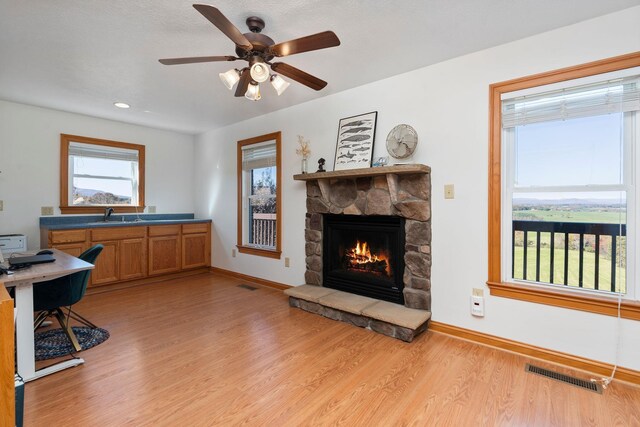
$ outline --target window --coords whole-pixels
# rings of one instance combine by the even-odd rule
[[[137,210],[144,210],[144,161],[145,147],[140,145],[62,134],[61,139],[61,202],[60,206],[62,213],[101,213],[105,207],[114,207],[119,212],[133,212]]]
[[[636,266],[635,231],[638,214],[636,169],[640,158],[636,146],[639,141],[640,79],[640,53],[497,84],[491,86],[489,210],[489,287],[494,295],[613,315],[617,314],[617,297],[623,296],[622,317],[640,319],[640,307]]]
[[[281,207],[280,184],[281,180],[280,153],[281,136],[280,131],[238,142],[238,242],[237,247],[240,252],[280,259],[281,253]]]

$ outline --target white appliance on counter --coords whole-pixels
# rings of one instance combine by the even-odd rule
[[[22,234],[8,234],[6,235],[0,235],[0,249],[3,255],[9,255],[16,252],[27,252],[27,237]]]

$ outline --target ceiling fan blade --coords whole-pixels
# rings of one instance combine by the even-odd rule
[[[234,96],[236,97],[240,97],[244,96],[246,92],[251,79],[250,73],[248,68],[246,68],[242,70],[240,79],[238,83],[236,91]]]
[[[334,32],[330,31],[326,31],[320,33],[276,44],[270,47],[269,52],[275,56],[279,57],[306,52],[316,50],[332,47],[340,45],[340,41]]]
[[[287,64],[278,62],[272,64],[271,67],[275,72],[292,79],[317,91],[323,89],[327,84],[327,82],[322,80],[303,71]]]
[[[190,64],[191,63],[216,62],[219,61],[234,61],[239,58],[231,56],[210,56],[206,57],[195,57],[175,58],[171,58],[159,59],[159,62],[165,65]]]
[[[210,5],[194,4],[193,7],[201,13],[206,18],[219,29],[236,44],[236,45],[244,50],[249,51],[253,49],[253,45],[249,41],[218,9]]]

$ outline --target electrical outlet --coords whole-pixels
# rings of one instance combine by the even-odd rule
[[[472,295],[475,296],[479,297],[483,297],[483,289],[477,288],[473,288],[472,291]]]
[[[290,267],[290,259],[289,257],[285,257],[284,262],[285,260],[285,267]]]
[[[156,213],[156,206],[148,206],[147,209],[148,213]]]
[[[236,257],[236,249],[232,249],[231,253],[232,255],[232,257]]]
[[[3,200],[0,200],[0,211],[3,211]]]
[[[54,214],[54,208],[50,206],[44,206],[42,207],[41,208],[41,215],[45,216]]]
[[[444,191],[445,199],[454,199],[454,185],[452,184],[446,184],[444,187]]]

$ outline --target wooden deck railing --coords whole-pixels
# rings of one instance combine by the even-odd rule
[[[571,271],[569,265],[570,251],[578,251],[578,262],[577,271],[578,275],[577,286],[581,287],[585,286],[585,263],[586,241],[593,242],[588,251],[593,251],[595,260],[593,274],[594,278],[593,289],[601,289],[600,282],[600,275],[607,277],[610,292],[619,291],[619,278],[615,276],[618,267],[620,252],[622,246],[622,257],[627,252],[623,249],[626,244],[626,224],[552,222],[514,220],[512,230],[512,276],[516,279],[528,279],[527,268],[531,260],[530,248],[535,250],[535,281],[541,281],[541,247],[542,238],[548,239],[549,251],[549,270],[545,277],[549,277],[549,283],[555,283],[554,270],[557,262],[563,263],[563,276],[560,284],[569,285],[569,275]],[[520,247],[516,242],[519,233],[523,233],[522,244],[522,259],[521,270],[516,263],[516,247]],[[561,235],[562,247],[556,248],[556,235]],[[556,260],[555,253],[557,249],[562,250],[562,259]],[[529,238],[535,236],[535,247],[529,248]],[[605,248],[606,256],[601,256],[601,247]],[[607,265],[601,265],[601,259],[605,260]],[[516,277],[516,266],[518,271],[520,277]]]
[[[251,239],[250,243],[256,245],[275,248],[276,242],[276,235],[277,231],[276,226],[276,214],[266,213],[256,213],[252,215],[250,236],[251,234]]]

